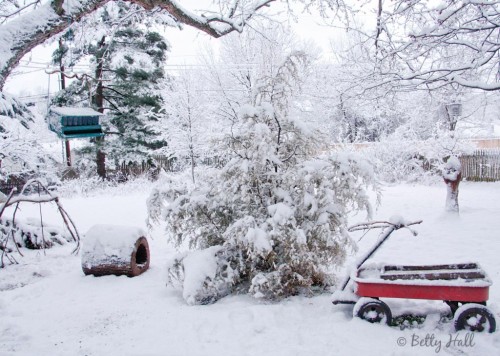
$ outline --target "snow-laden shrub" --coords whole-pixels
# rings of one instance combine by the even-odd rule
[[[73,240],[71,236],[59,227],[45,224],[41,225],[39,220],[33,219],[28,219],[25,221],[17,221],[13,224],[12,220],[0,218],[0,247],[12,250],[17,247],[12,245],[16,243],[18,247],[24,247],[30,249],[41,249],[50,248],[56,245],[63,245]]]
[[[177,257],[173,262],[169,270],[167,283],[182,289],[184,298],[188,304],[207,304],[212,303],[225,296],[233,292],[243,279],[241,275],[238,267],[243,264],[241,252],[234,248],[226,248],[219,245],[183,254]]]
[[[425,140],[407,140],[389,139],[381,142],[369,144],[361,150],[361,154],[373,163],[378,178],[383,181],[392,183],[397,182],[409,182],[436,181],[441,179],[442,166],[445,159],[451,155],[458,155],[462,153],[469,152],[472,148],[468,144],[446,136]]]
[[[88,177],[86,176],[81,176],[77,178],[63,181],[61,183],[57,188],[58,195],[62,197],[85,196],[99,196],[105,194],[112,194],[118,196],[128,195],[131,192],[141,192],[150,191],[151,180],[146,175],[133,177],[124,183],[120,183],[110,180],[104,180],[94,174]]]
[[[54,173],[56,164],[55,160],[39,145],[38,140],[39,140],[38,133],[34,127],[34,115],[23,103],[8,95],[0,92],[0,183],[5,182],[15,183],[19,182],[21,185],[30,178],[44,178],[46,182],[55,184],[59,182],[58,176]]]
[[[332,285],[334,278],[332,270],[343,262],[348,248],[354,246],[345,229],[349,211],[370,208],[365,188],[374,184],[372,167],[354,154],[335,154],[314,158],[313,154],[322,135],[310,130],[292,118],[279,115],[272,106],[265,105],[242,107],[238,123],[234,126],[228,153],[229,160],[222,170],[211,169],[196,179],[196,187],[185,180],[168,179],[161,182],[148,201],[150,220],[164,220],[169,238],[178,246],[189,245],[191,249],[203,250],[180,256],[169,271],[171,284],[176,283],[182,287],[185,299],[190,303],[202,303],[213,302],[222,296],[235,291],[245,291],[256,297],[275,299],[310,292],[316,288],[322,289]]]
[[[22,103],[15,98],[7,94],[0,92],[0,117],[10,118],[10,121],[15,121],[22,125],[24,128],[29,129],[30,126],[34,121],[33,115],[29,109]],[[0,122],[0,134],[8,131],[8,122]]]

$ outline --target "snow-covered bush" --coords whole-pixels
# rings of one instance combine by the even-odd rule
[[[438,173],[437,169],[441,162],[440,158],[433,156],[429,157],[423,147],[418,147],[419,143],[410,144],[400,141],[394,141],[390,142],[373,143],[363,149],[362,154],[374,164],[378,177],[383,181],[391,183],[398,182],[409,182],[420,181]]]
[[[188,304],[207,304],[212,303],[238,289],[239,284],[242,280],[238,266],[243,264],[241,252],[234,248],[223,248],[219,244],[205,249],[182,254],[175,259],[169,269],[168,279],[168,283],[182,289],[184,298]]]
[[[47,181],[51,183],[57,183],[59,180],[54,172],[56,164],[55,160],[47,154],[39,144],[36,130],[33,129],[34,123],[34,115],[26,106],[14,98],[0,92],[0,181],[6,181],[13,179],[22,183],[30,178],[37,177],[43,177]]]
[[[72,237],[68,234],[64,232],[62,228],[45,224],[41,225],[39,220],[33,219],[28,219],[25,221],[18,221],[14,224],[11,220],[0,218],[0,247],[12,250],[17,247],[12,245],[16,243],[18,247],[24,247],[30,249],[41,249],[50,248],[56,245],[63,245],[73,240]]]
[[[308,105],[304,96],[298,95],[309,74],[312,56],[305,50],[289,50],[296,45],[279,37],[275,31],[268,34],[276,40],[256,46],[250,34],[230,38],[225,50],[236,59],[248,58],[250,62],[259,61],[259,65],[249,72],[213,73],[217,83],[227,79],[231,87],[242,88],[230,99],[224,95],[219,98],[222,114],[231,127],[223,141],[228,147],[216,153],[227,161],[221,169],[212,168],[197,172],[196,179],[186,179],[187,175],[172,176],[160,182],[148,201],[150,221],[161,221],[166,227],[168,237],[179,247],[201,250],[179,256],[169,270],[169,283],[181,286],[185,300],[191,304],[212,302],[229,293],[249,293],[255,297],[273,300],[297,294],[307,294],[329,287],[334,281],[333,269],[343,262],[348,249],[355,246],[345,231],[348,213],[353,210],[364,209],[370,210],[365,188],[375,184],[371,166],[354,155],[348,154],[319,155],[327,148],[326,134],[314,129],[303,109]]]
[[[165,179],[152,194],[148,202],[150,219],[165,220],[167,231],[177,246],[188,244],[190,248],[205,251],[180,256],[169,271],[170,283],[176,282],[184,288],[184,296],[189,303],[208,303],[234,291],[246,291],[256,297],[274,299],[310,292],[315,288],[325,288],[333,283],[332,269],[342,263],[348,248],[354,246],[346,231],[347,215],[352,209],[370,209],[365,187],[375,185],[371,165],[351,154],[336,154],[314,158],[314,152],[322,135],[310,130],[291,117],[283,116],[271,104],[241,107],[238,123],[233,128],[228,155],[231,159],[222,170],[211,169],[196,179],[196,187],[185,180]]]
[[[28,129],[34,120],[33,115],[27,107],[22,103],[13,97],[2,92],[0,92],[0,117],[10,118],[20,123],[24,127]],[[5,126],[6,122],[0,124],[0,133],[7,132],[9,127]]]
[[[383,181],[392,183],[397,182],[436,181],[440,179],[442,165],[445,159],[451,155],[459,155],[462,153],[470,152],[472,148],[469,144],[456,140],[445,135],[439,138],[434,138],[426,140],[402,140],[395,138],[385,140],[381,142],[369,144],[361,150],[362,155],[373,163],[378,178]]]
[[[139,176],[131,178],[124,183],[119,183],[112,180],[104,180],[97,176],[93,175],[89,177],[81,176],[74,179],[64,180],[57,188],[57,194],[62,197],[87,196],[98,196],[112,191],[114,195],[119,196],[128,195],[131,191],[135,192],[148,191],[151,184],[151,180],[146,176]]]

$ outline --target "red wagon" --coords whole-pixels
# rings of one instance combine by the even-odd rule
[[[400,266],[383,264],[361,267],[394,231],[420,222],[407,224],[399,223],[381,222],[356,225],[351,231],[374,226],[385,228],[377,243],[360,261],[354,274],[348,277],[344,282],[340,291],[334,293],[333,304],[355,304],[353,315],[373,323],[380,322],[391,324],[392,320],[392,314],[388,305],[378,298],[392,298],[442,300],[450,307],[451,312],[454,316],[454,325],[456,330],[486,331],[494,332],[496,328],[496,322],[493,315],[486,305],[489,295],[489,289],[491,282],[482,268],[476,263],[471,263],[417,266]]]

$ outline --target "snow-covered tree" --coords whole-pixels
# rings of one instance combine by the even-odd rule
[[[498,66],[500,19],[500,5],[498,1],[450,0],[439,1],[429,0],[370,1],[357,4],[365,10],[358,13],[350,12],[350,26],[361,22],[352,20],[362,12],[366,17],[376,9],[376,16],[371,15],[370,28],[355,28],[360,34],[360,41],[373,45],[374,72],[381,76],[377,81],[383,83],[391,82],[395,87],[407,86],[413,88],[434,89],[451,83],[470,88],[476,88],[487,91],[500,89],[497,79],[498,75]],[[373,74],[367,72],[367,78]]]
[[[150,220],[165,220],[168,236],[179,246],[187,245],[200,251],[182,255],[169,270],[170,284],[181,283],[187,303],[209,303],[231,292],[247,292],[256,297],[277,299],[328,287],[333,283],[333,269],[343,262],[348,247],[354,245],[346,232],[347,214],[352,209],[370,209],[364,187],[374,183],[371,166],[350,155],[318,155],[318,150],[323,144],[324,135],[307,125],[293,108],[293,103],[307,74],[310,64],[308,54],[291,48],[281,56],[281,63],[267,62],[272,69],[268,72],[255,72],[243,83],[248,83],[247,104],[232,100],[226,103],[233,123],[227,139],[227,164],[221,169],[208,170],[197,177],[196,185],[170,178],[160,184],[150,197],[148,205]]]
[[[208,83],[204,79],[203,73],[186,68],[182,68],[177,75],[172,77],[170,83],[163,92],[165,115],[162,122],[162,129],[170,146],[165,153],[177,160],[179,166],[189,166],[193,183],[195,182],[195,167],[202,162],[207,153],[212,149],[211,144],[213,124],[213,111],[209,96],[205,90]]]
[[[163,68],[166,58],[167,45],[159,33],[151,31],[144,31],[134,18],[127,18],[132,10],[136,9],[125,3],[118,2],[105,6],[99,11],[97,25],[100,30],[95,32],[99,36],[86,45],[83,52],[89,55],[95,76],[82,76],[80,80],[74,81],[69,88],[58,95],[53,101],[53,105],[92,105],[95,109],[105,113],[108,119],[105,123],[105,130],[112,133],[100,147],[113,160],[119,163],[123,161],[141,161],[168,144],[161,138],[159,122],[164,114],[163,103],[160,91],[165,77]],[[100,32],[108,32],[101,36]],[[91,95],[92,102],[88,103]],[[61,48],[56,51],[57,55]]]
[[[204,256],[217,266],[212,275],[207,275],[198,286],[189,286],[191,268],[189,254],[178,262],[169,272],[183,283],[185,298],[191,303],[203,303],[213,301],[232,291],[246,291],[257,297],[275,299],[330,286],[333,281],[332,269],[344,260],[346,249],[353,244],[345,230],[349,209],[367,208],[368,202],[363,185],[372,183],[372,172],[369,165],[349,156],[335,155],[313,159],[311,155],[304,154],[303,148],[317,139],[317,133],[308,131],[292,122],[282,121],[283,128],[289,132],[280,144],[277,139],[278,130],[274,123],[272,106],[243,108],[241,114],[241,125],[231,143],[234,151],[231,161],[221,170],[200,178],[194,188],[184,183],[165,182],[150,197],[150,217],[154,220],[164,216],[169,235],[179,246],[186,243],[196,249],[216,248]],[[293,152],[298,145],[302,150]]]
[[[27,107],[15,98],[7,94],[0,93],[0,115],[12,118],[11,122],[12,121],[16,121],[25,128],[28,129],[30,125],[34,120],[33,115]],[[3,133],[7,131],[6,123],[2,123],[4,124],[0,124],[0,133]]]
[[[384,139],[394,133],[396,129],[421,113],[417,108],[424,93],[398,90],[380,76],[376,71],[377,66],[376,51],[373,41],[362,36],[363,27],[359,27],[354,31],[345,33],[331,41],[331,57],[328,61],[324,60],[315,67],[306,88],[305,93],[314,109],[315,116],[320,117],[324,123],[325,131],[329,132],[332,141],[349,143],[370,142],[376,142]]]
[[[111,0],[85,0],[79,1],[77,6],[64,0],[57,0],[41,4],[36,0],[20,11],[7,6],[3,14],[4,19],[0,26],[0,90],[2,89],[8,76],[24,55],[47,39],[63,31],[75,23],[80,21],[96,10],[107,4]],[[241,32],[249,20],[276,0],[242,1],[234,1],[229,3],[221,0],[201,11],[191,11],[183,6],[182,1],[160,0],[147,1],[143,0],[137,0],[133,2],[151,14],[164,14],[164,23],[180,25],[184,24],[200,30],[214,37],[220,37],[234,31]]]
[[[109,0],[88,0],[80,1],[77,6],[64,0],[58,0],[42,4],[37,1],[28,4],[21,9],[13,2],[7,6],[2,6],[2,19],[0,25],[0,90],[2,89],[6,79],[22,58],[26,54],[33,48],[67,29],[74,30],[83,22],[86,35],[100,33],[98,26],[88,26],[88,19],[95,11],[108,4]],[[275,0],[241,1],[228,2],[224,1],[216,1],[211,5],[205,4],[201,6],[204,10],[190,11],[182,1],[159,0],[157,1],[136,1],[132,2],[139,8],[127,18],[138,17],[152,19],[157,19],[162,24],[180,27],[184,25],[190,26],[204,32],[213,37],[220,37],[233,32],[242,32],[248,21],[260,14]],[[97,162],[101,162],[99,172],[103,172],[103,154],[98,154]],[[307,0],[304,4],[309,5],[316,2]]]
[[[34,117],[30,110],[23,104],[14,98],[6,94],[0,93],[0,180],[5,180],[10,176],[25,177],[42,176],[53,175],[49,172],[54,168],[55,161],[47,155],[37,142],[37,132],[33,130],[34,122]]]

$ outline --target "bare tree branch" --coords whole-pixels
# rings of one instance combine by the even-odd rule
[[[0,205],[0,219],[8,206],[16,205],[12,219],[12,228],[15,228],[15,217],[20,203],[37,203],[39,204],[52,202],[55,203],[63,221],[74,242],[76,242],[76,246],[72,253],[77,253],[80,246],[80,235],[74,223],[60,202],[58,197],[54,195],[39,181],[35,179],[33,180],[29,180],[18,195],[14,197],[16,190],[12,190],[4,203]],[[4,257],[6,257],[13,263],[15,263],[15,259],[9,256],[8,242],[10,233],[0,239],[0,249],[2,252],[0,260],[0,268],[4,267]],[[39,191],[43,191],[46,195],[32,196],[25,195],[25,192],[29,186],[38,186]],[[15,239],[13,231],[12,232],[12,241],[18,252],[22,257],[22,254]],[[42,213],[40,209],[40,215],[42,230],[43,235],[43,228]],[[43,249],[45,245],[45,240],[42,245]]]
[[[446,2],[437,7],[431,0],[418,0],[412,1],[396,0],[391,11],[385,8],[383,23],[396,35],[384,43],[382,63],[386,66],[377,73],[398,85],[418,87],[429,85],[433,88],[454,83],[464,87],[481,89],[487,91],[500,90],[500,83],[498,83],[499,64],[497,59],[500,54],[500,1],[474,1],[470,0]],[[377,42],[378,47],[383,43]],[[375,39],[378,40],[378,31]]]
[[[12,17],[20,13],[24,10],[30,7],[35,6],[39,4],[41,0],[36,0],[32,2],[25,5],[25,6],[18,8],[14,11],[11,12],[7,14],[0,14],[0,18],[4,18],[3,19],[0,23],[4,23],[7,19]]]

